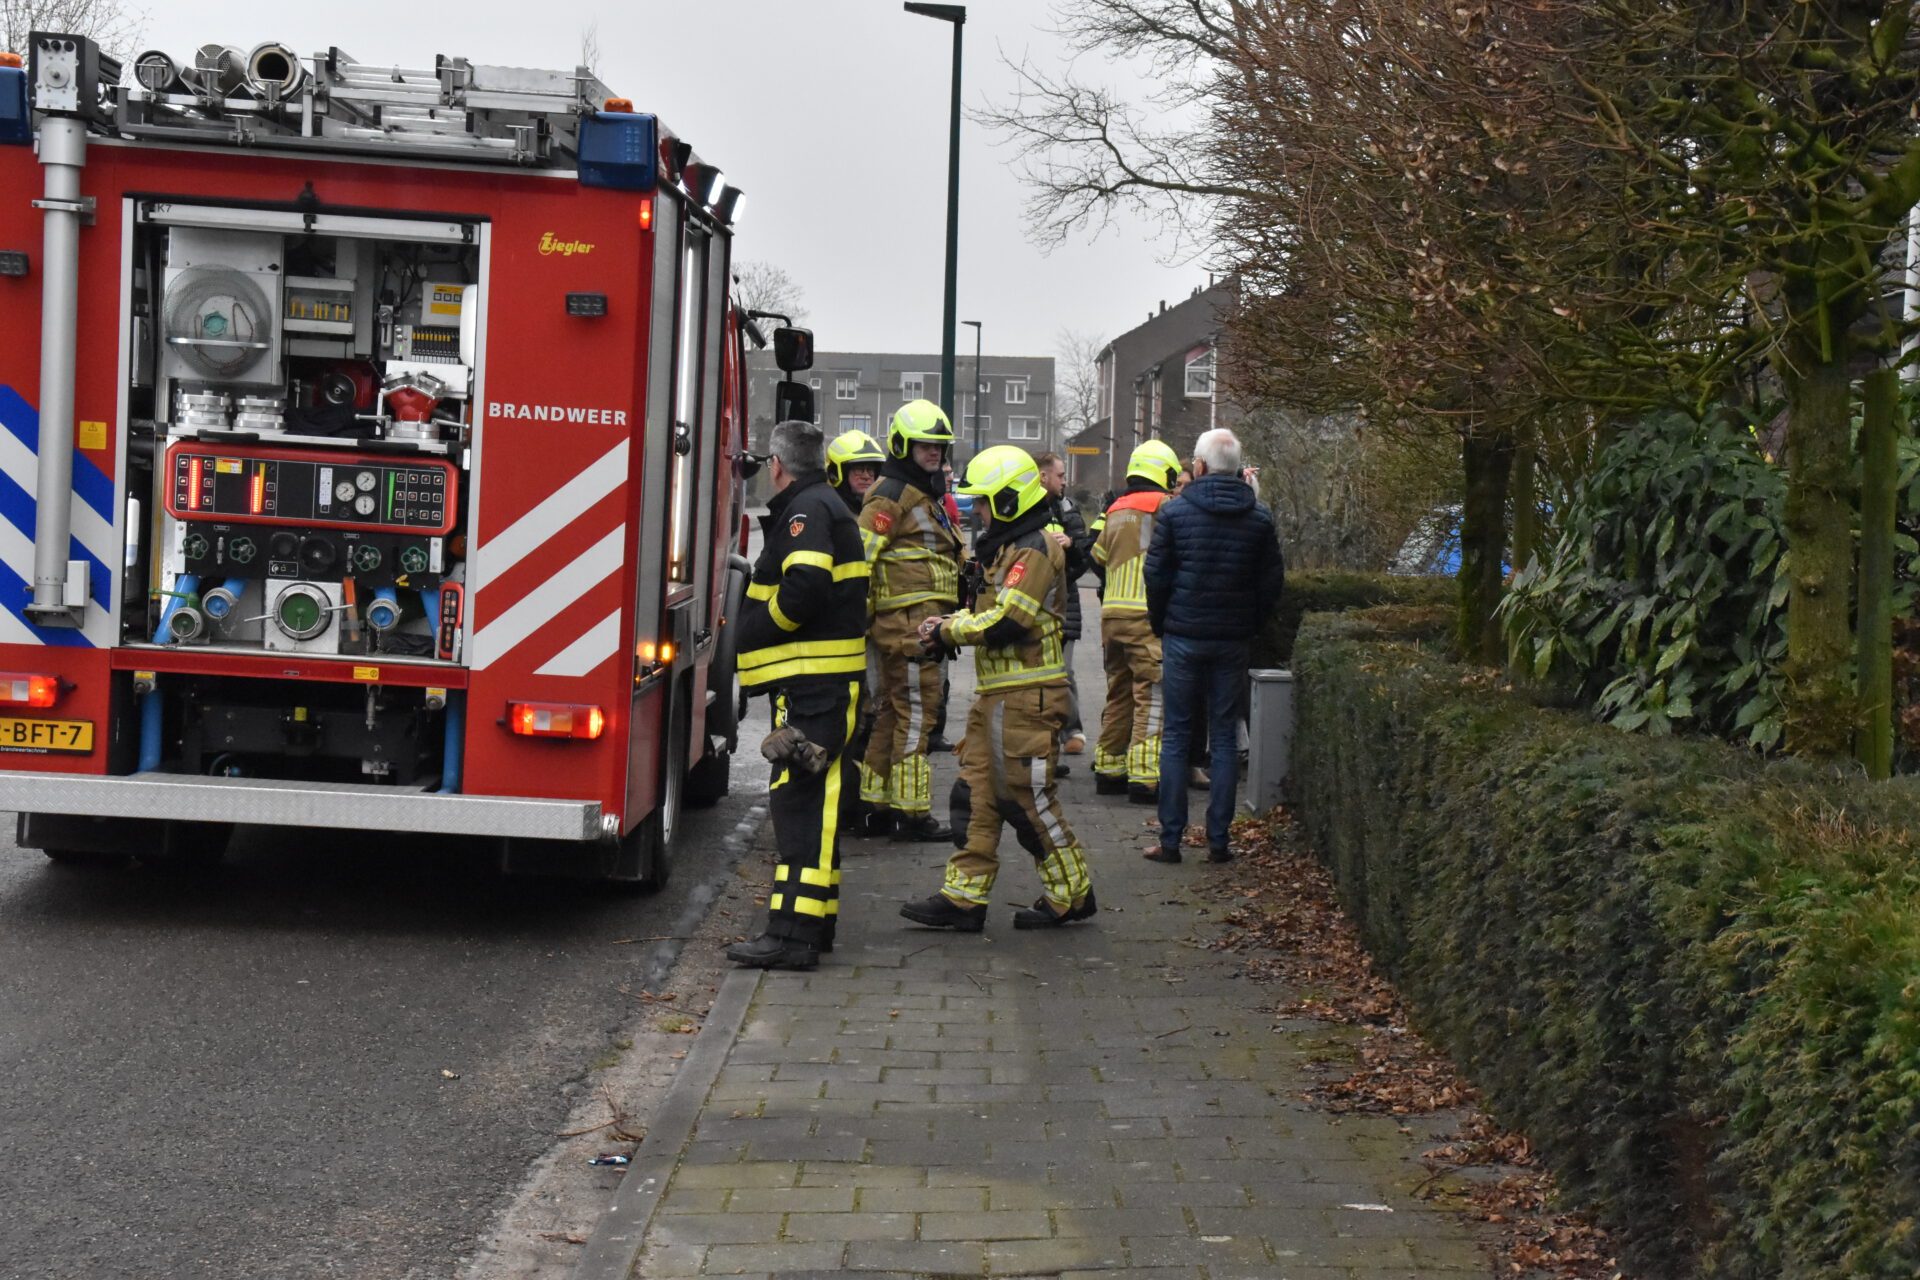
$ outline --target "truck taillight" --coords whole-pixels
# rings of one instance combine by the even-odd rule
[[[60,680],[55,676],[17,673],[0,673],[0,705],[36,708],[52,708],[57,701],[60,691]]]
[[[516,735],[597,740],[604,731],[605,717],[601,707],[594,705],[516,702],[509,705],[508,724]]]

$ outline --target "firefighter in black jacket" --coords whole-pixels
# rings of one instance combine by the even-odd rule
[[[865,625],[868,572],[858,524],[825,475],[824,436],[814,424],[790,420],[775,427],[770,444],[770,474],[775,492],[763,521],[764,547],[753,572],[739,624],[739,678],[747,693],[772,695],[774,729],[761,748],[774,767],[768,795],[778,857],[765,933],[727,949],[728,958],[745,967],[812,968],[833,943],[840,883],[839,814],[842,793],[853,782],[853,762],[845,750],[853,733],[866,665]]]

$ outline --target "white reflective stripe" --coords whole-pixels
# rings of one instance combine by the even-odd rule
[[[34,548],[31,535],[21,532],[8,520],[0,519],[0,563],[11,567],[30,584],[33,576]],[[118,620],[90,597],[84,615],[85,625],[80,633],[95,647],[107,647],[116,642]],[[47,641],[31,629],[11,608],[0,607],[0,641],[45,646]],[[117,573],[121,566],[110,559],[107,565],[109,574]],[[76,496],[74,506],[76,516],[82,504]],[[118,590],[116,578],[109,582],[110,589]]]
[[[121,561],[111,521],[103,517],[82,499],[76,491],[71,504],[71,534],[112,572],[120,569]],[[0,471],[8,475],[30,496],[36,494],[37,458],[12,432],[0,429]],[[26,564],[25,579],[32,582],[31,559]]]
[[[489,539],[477,552],[477,576],[481,582],[492,582],[625,482],[628,468],[629,441],[623,439],[612,449],[592,463],[500,533]]]
[[[1005,702],[998,702],[988,718],[988,740],[990,763],[990,775],[996,800],[1010,799],[1010,789],[1007,775],[1004,736]]]
[[[472,643],[472,668],[483,669],[503,657],[562,610],[618,570],[624,561],[625,525],[617,526],[593,547],[476,631]]]
[[[576,677],[587,675],[618,651],[620,644],[620,613],[618,609],[594,626],[539,669],[537,675]]]
[[[1149,738],[1159,735],[1161,731],[1162,707],[1162,689],[1161,682],[1152,683],[1148,708],[1146,733]]]
[[[916,745],[920,730],[921,716],[920,672],[917,664],[908,662],[906,674],[906,688],[909,707],[905,737],[907,742],[906,754],[911,755],[916,753],[918,749]]]
[[[29,629],[26,623],[9,610],[0,607],[0,643],[38,645],[46,643]]]
[[[1030,761],[1030,788],[1034,799],[1036,811],[1044,824],[1051,846],[1056,852],[1068,845],[1068,841],[1047,794],[1047,761],[1045,757],[1033,757]]]

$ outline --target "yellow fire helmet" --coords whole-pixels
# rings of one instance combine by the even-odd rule
[[[985,498],[994,520],[1005,523],[1017,519],[1046,499],[1047,491],[1040,478],[1038,466],[1026,451],[1014,445],[996,445],[982,451],[969,462],[958,492]]]
[[[826,468],[830,483],[837,488],[846,482],[845,468],[850,464],[865,463],[878,467],[884,464],[885,456],[879,444],[865,432],[855,429],[842,433],[829,443],[826,450]]]
[[[1127,475],[1142,477],[1170,491],[1177,480],[1181,466],[1179,458],[1171,447],[1162,440],[1154,439],[1143,442],[1135,448],[1130,456]]]
[[[892,417],[888,434],[888,444],[892,458],[907,458],[912,442],[936,443],[950,448],[954,442],[954,433],[948,416],[933,402],[922,398],[904,404]]]

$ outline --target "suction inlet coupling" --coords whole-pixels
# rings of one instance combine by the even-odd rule
[[[199,624],[204,621],[199,611],[198,593],[200,584],[199,575],[181,574],[175,580],[172,593],[166,597],[160,621],[154,633],[154,642],[164,645],[189,638],[203,629]],[[179,625],[182,614],[191,612],[188,634],[182,635]]]
[[[376,590],[372,601],[367,608],[367,623],[375,632],[382,633],[390,631],[400,623],[401,612],[396,589],[392,587],[381,587]]]
[[[230,617],[245,589],[246,578],[228,578],[220,585],[205,592],[201,600],[201,610],[216,623],[223,622]]]

